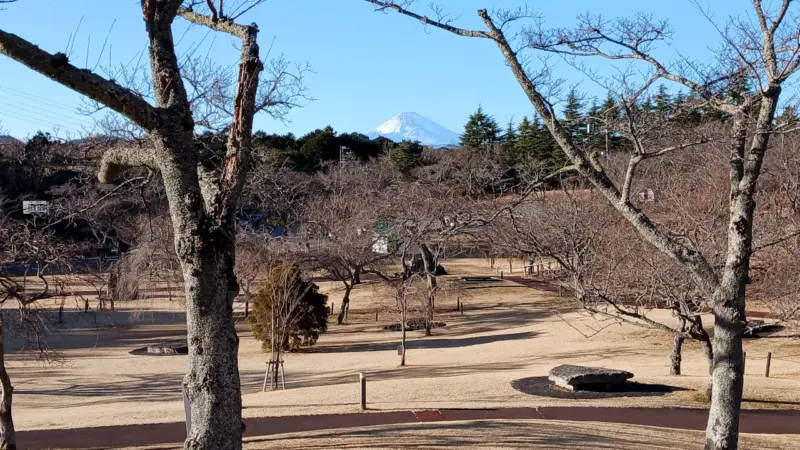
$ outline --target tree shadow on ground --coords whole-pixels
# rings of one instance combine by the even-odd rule
[[[183,373],[164,373],[145,375],[130,375],[123,377],[116,377],[107,381],[94,381],[84,384],[71,382],[67,377],[58,387],[40,388],[34,383],[18,383],[14,395],[37,397],[54,396],[62,396],[78,398],[81,406],[108,404],[112,402],[145,402],[180,401],[182,397],[182,391]],[[243,393],[254,392],[256,388],[260,391],[264,375],[255,371],[243,371],[240,375],[242,389]],[[38,376],[58,377],[69,372],[49,371],[32,371],[21,376],[27,379]],[[50,408],[73,408],[75,404],[65,403],[58,405],[48,402],[41,405]],[[84,399],[97,397],[97,401],[88,401]]]
[[[399,366],[389,369],[366,372],[368,382],[376,381],[429,378],[452,377],[485,373],[499,373],[504,371],[524,369],[530,365],[530,360],[503,363],[487,363],[444,365],[415,365]],[[287,368],[287,388],[302,388],[346,384],[356,384],[358,380],[358,370],[333,372],[322,377],[317,373],[290,372]]]
[[[407,350],[412,351],[416,349],[428,349],[457,348],[488,344],[498,342],[528,339],[534,337],[537,333],[531,331],[515,333],[469,337],[449,337],[435,338],[413,339],[407,341],[406,346]],[[321,353],[339,353],[362,352],[391,351],[397,350],[399,344],[399,340],[393,340],[388,342],[366,343],[351,343],[321,346],[314,352]]]

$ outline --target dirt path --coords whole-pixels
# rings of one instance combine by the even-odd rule
[[[245,419],[247,427],[245,435],[251,437],[319,430],[424,422],[505,419],[532,419],[600,422],[694,430],[705,430],[707,411],[697,409],[649,408],[567,407],[544,407],[540,408],[522,408],[406,411],[304,416],[294,416]],[[27,449],[100,448],[126,447],[181,443],[185,437],[185,423],[180,423],[155,424],[58,430],[23,431],[18,433],[19,447]],[[740,427],[741,433],[766,434],[800,434],[800,410],[788,411],[751,410],[742,412]]]

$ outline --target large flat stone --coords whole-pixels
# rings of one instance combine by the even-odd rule
[[[550,370],[549,375],[549,379],[559,386],[571,390],[594,390],[601,389],[607,385],[620,384],[625,382],[634,376],[632,373],[620,370],[572,365],[560,365]]]
[[[174,342],[162,343],[148,346],[146,352],[149,354],[178,355],[179,354],[188,354],[188,346],[186,342]]]

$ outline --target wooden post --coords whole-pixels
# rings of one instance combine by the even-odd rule
[[[272,360],[270,360],[267,364],[267,369],[265,373],[262,389],[262,392],[266,392],[266,388],[268,377],[269,377],[272,364]]]
[[[770,352],[768,352],[766,361],[765,376],[767,378],[769,378],[770,372],[771,361],[772,353]]]
[[[183,393],[183,397],[185,414],[185,418],[187,437],[190,435],[191,427],[191,404],[187,395],[185,389],[182,389]]]
[[[500,275],[501,280],[504,279],[504,274],[501,270]]]
[[[285,390],[285,374],[283,361],[281,359],[280,363],[281,369],[281,378],[282,390]]]
[[[364,372],[359,373],[360,389],[360,407],[361,411],[366,411],[366,376]]]
[[[743,376],[746,372],[746,352],[743,352]]]

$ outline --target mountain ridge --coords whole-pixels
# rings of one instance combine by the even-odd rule
[[[432,147],[440,147],[457,146],[460,139],[460,135],[415,112],[401,112],[379,126],[366,135],[372,140],[380,136],[396,142],[400,142],[404,140],[415,141],[419,141],[422,145]]]

